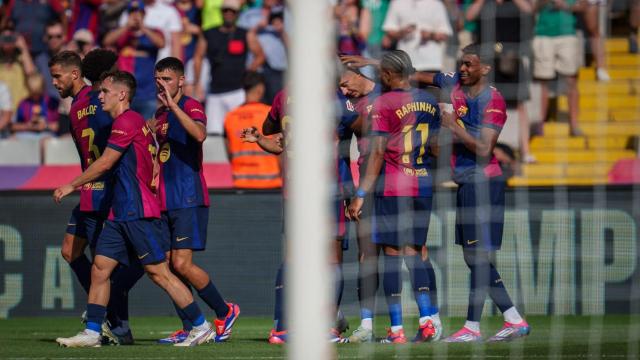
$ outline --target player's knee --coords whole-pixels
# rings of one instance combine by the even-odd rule
[[[94,262],[91,269],[91,279],[92,283],[106,281],[109,279],[111,272],[109,268],[98,262]]]
[[[192,262],[179,256],[173,256],[171,259],[171,266],[173,270],[179,274],[183,275],[187,273],[191,267],[192,266]]]

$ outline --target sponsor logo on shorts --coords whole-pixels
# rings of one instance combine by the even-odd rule
[[[138,256],[138,259],[142,260],[144,258],[150,254],[148,252],[140,256]]]
[[[467,240],[467,244],[470,245],[477,243],[479,240]]]
[[[189,238],[190,237],[176,237],[176,242],[180,242],[185,240]]]

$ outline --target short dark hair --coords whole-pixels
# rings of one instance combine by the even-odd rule
[[[72,51],[66,50],[58,53],[51,58],[48,63],[48,66],[51,67],[55,65],[60,65],[64,67],[77,67],[82,72],[82,61],[79,55]]]
[[[184,75],[184,66],[183,62],[179,59],[174,57],[166,57],[156,63],[155,68],[155,72],[161,72],[167,70],[171,70],[175,72],[180,75]]]
[[[462,55],[473,55],[477,56],[482,64],[488,65],[492,65],[495,57],[495,52],[493,44],[482,44],[474,43],[467,46],[462,49]]]
[[[87,53],[82,61],[82,70],[83,76],[93,83],[100,80],[100,76],[104,73],[112,70],[118,59],[118,55],[113,51],[101,48],[97,48]]]
[[[64,28],[63,24],[60,20],[59,18],[53,18],[46,22],[45,29],[46,29],[59,25]]]
[[[257,72],[251,71],[249,71],[244,74],[243,79],[243,88],[246,92],[257,86],[260,84],[264,84],[265,83],[265,79],[263,75]]]
[[[380,68],[386,70],[402,75],[403,77],[407,77],[411,75],[416,71],[412,64],[410,56],[405,52],[401,50],[395,50],[387,52],[383,55],[380,64]]]
[[[110,78],[112,82],[117,83],[123,85],[129,89],[129,101],[131,102],[135,95],[136,89],[137,84],[134,76],[130,73],[125,71],[117,70],[110,71],[103,73],[100,77],[100,82]]]

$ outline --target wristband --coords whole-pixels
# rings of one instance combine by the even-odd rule
[[[357,189],[356,193],[356,197],[361,198],[367,197],[366,196],[366,192],[362,189],[358,188],[360,189]]]

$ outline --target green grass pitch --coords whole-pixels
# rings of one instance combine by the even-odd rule
[[[155,339],[165,336],[177,326],[177,319],[168,317],[133,317],[131,323],[137,344],[130,346],[75,349],[59,348],[55,342],[56,337],[73,335],[82,328],[78,318],[20,318],[0,320],[0,359],[170,359],[226,359],[231,360],[254,359],[278,359],[286,356],[285,347],[267,344],[266,338],[272,322],[266,318],[240,317],[234,328],[232,339],[226,344],[209,344],[193,348],[180,348],[155,344]],[[640,358],[640,316],[617,316],[591,317],[573,316],[557,317],[529,316],[528,320],[533,330],[528,338],[502,344],[452,344],[436,343],[412,345],[359,344],[343,344],[335,346],[337,359],[417,359],[440,358],[460,359],[475,358],[517,358],[526,359],[569,358],[574,359],[597,358]],[[497,317],[483,319],[483,335],[488,338],[501,326],[502,319]],[[458,329],[465,320],[461,318],[445,318],[445,334],[449,334]],[[416,326],[416,319],[409,318],[404,320],[407,337],[412,336]],[[381,316],[377,322],[376,335],[380,337],[385,334],[386,317]],[[357,323],[357,319],[350,319],[352,327]]]

